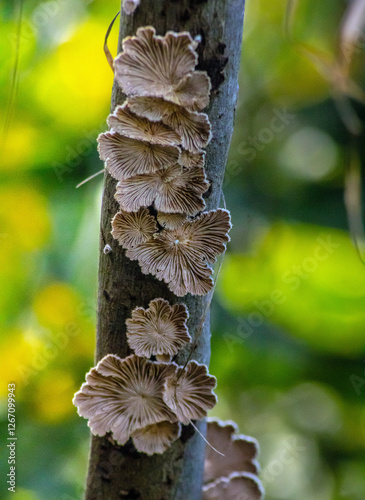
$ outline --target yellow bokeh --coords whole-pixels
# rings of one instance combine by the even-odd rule
[[[72,128],[84,127],[88,130],[103,120],[108,113],[113,79],[113,74],[106,61],[103,49],[106,27],[93,21],[88,21],[80,26],[70,39],[60,45],[52,56],[41,64],[36,73],[32,83],[37,100],[47,114],[52,115],[58,124],[64,124]]]
[[[40,325],[48,330],[48,340],[53,338],[52,345],[57,345],[57,339],[62,344],[62,348],[65,356],[70,357],[87,357],[92,359],[94,348],[95,316],[94,306],[83,301],[74,288],[65,283],[59,282],[54,282],[44,287],[35,295],[33,303],[33,309]]]
[[[3,340],[0,345],[0,356],[1,376],[4,382],[1,385],[0,392],[0,396],[5,396],[7,392],[7,385],[10,381],[16,383],[17,389],[21,390],[28,385],[32,377],[39,373],[37,362],[37,358],[43,346],[43,344],[35,332],[29,331],[12,330],[6,332]]]
[[[24,123],[14,123],[14,119],[7,132],[1,154],[1,169],[12,171],[16,176],[18,171],[26,170],[33,165],[34,157],[36,153],[36,147],[39,147],[39,135],[34,126]]]
[[[78,312],[79,298],[77,294],[71,286],[65,283],[58,282],[54,282],[40,290],[34,299],[33,307],[39,322],[42,326],[53,329],[63,329],[68,324],[76,321],[78,317]]]
[[[1,230],[4,236],[3,243],[11,246],[18,251],[22,250],[26,251],[30,251],[38,249],[46,243],[50,234],[51,225],[45,197],[38,192],[35,188],[24,185],[11,184],[1,186],[0,191],[0,197],[1,201],[0,210],[0,216]]]
[[[77,389],[73,379],[69,373],[58,370],[48,370],[44,377],[39,381],[34,401],[35,409],[38,418],[51,423],[55,423],[59,422],[76,411],[72,403],[72,398]]]

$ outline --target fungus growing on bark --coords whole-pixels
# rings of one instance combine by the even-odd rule
[[[129,212],[119,211],[114,217],[111,222],[112,228],[111,234],[119,243],[124,249],[131,249],[152,238],[154,233],[157,231],[157,226],[154,217],[150,215],[146,208],[142,208],[136,212]]]
[[[153,424],[141,429],[139,429],[132,434],[133,443],[137,451],[146,453],[148,455],[152,455],[156,453],[164,453],[171,445],[175,441],[180,437],[181,431],[181,426],[178,422],[172,423],[166,421]]]
[[[140,0],[124,0],[123,3],[123,9],[126,14],[129,15],[133,14],[136,9],[139,5],[140,4]]]
[[[195,361],[190,361],[185,368],[180,366],[174,375],[167,377],[165,381],[165,388],[163,396],[164,401],[177,416],[178,420],[184,424],[188,424],[192,419],[201,419],[207,415],[207,411],[211,409],[215,406],[217,399],[213,391],[216,385],[216,378],[208,374],[208,370],[206,365],[200,364]]]
[[[132,97],[128,99],[128,106],[134,113],[151,121],[157,123],[161,121],[174,131],[178,133],[181,138],[181,144],[183,148],[193,152],[198,152],[208,144],[211,138],[211,126],[207,115],[203,113],[190,112],[183,107],[160,98],[138,97]]]
[[[177,365],[157,363],[132,355],[122,360],[117,355],[108,354],[86,376],[86,381],[75,395],[73,401],[78,410],[79,415],[89,419],[89,426],[94,435],[103,435],[111,431],[115,440],[120,444],[125,444],[135,430],[163,421],[176,422],[176,416],[164,402],[162,396],[166,377],[173,374]]]
[[[217,419],[208,419],[207,432],[207,440],[213,448],[207,446],[204,467],[204,481],[206,482],[218,479],[223,476],[228,476],[233,472],[247,472],[257,474],[259,467],[257,460],[258,448],[258,443],[254,438],[237,434],[238,428],[234,422],[223,422]],[[213,447],[224,454],[223,456],[215,452]]]
[[[261,500],[263,497],[264,491],[260,481],[259,481],[257,477],[249,473],[233,473],[226,477],[222,477],[213,482],[207,484],[203,486],[203,500],[236,500],[240,499],[249,500]]]
[[[225,251],[226,244],[229,240],[228,232],[231,227],[229,211],[221,209],[204,213],[192,221],[186,221],[179,228],[172,230],[165,230],[155,235],[153,239],[145,242],[133,249],[127,251],[127,255],[130,259],[139,261],[142,271],[146,274],[150,273],[167,283],[170,289],[178,296],[182,296],[189,292],[196,295],[206,294],[213,287],[212,270],[208,264],[214,262],[216,257]]]
[[[193,72],[197,63],[196,44],[188,32],[175,33],[169,31],[164,37],[156,36],[154,27],[140,27],[135,36],[125,38],[123,42],[123,51],[114,59],[115,76],[124,93],[128,95],[162,97],[166,100],[193,109],[203,109],[209,103],[210,81],[205,72],[198,71]]]
[[[178,162],[184,167],[188,169],[192,168],[193,167],[203,167],[205,162],[205,152],[201,151],[197,153],[192,153],[186,150],[181,150],[180,158],[179,158]]]
[[[157,220],[160,225],[164,228],[171,229],[176,229],[182,225],[187,219],[187,218],[186,214],[178,213],[167,213],[159,211],[157,214]]]
[[[158,144],[154,144],[126,137],[116,132],[106,132],[99,135],[98,140],[98,149],[100,157],[105,163],[108,171],[116,180],[122,180],[139,174],[152,173],[175,164],[179,160],[180,154],[179,148],[172,146],[163,146]]]
[[[204,209],[205,205],[202,194],[207,191],[209,184],[205,176],[204,170],[200,168],[192,168],[189,170],[184,170],[178,163],[153,173],[133,176],[118,183],[115,196],[122,210],[129,211],[135,211],[142,207],[146,207],[154,204],[155,209],[170,213],[181,213],[194,214]]]
[[[132,312],[132,317],[126,320],[127,329],[126,333],[129,345],[135,352],[139,356],[144,356],[149,358],[153,355],[166,355],[173,356],[177,354],[178,350],[191,341],[191,337],[188,333],[186,322],[188,318],[188,312],[185,304],[177,304],[170,306],[169,302],[163,299],[158,298],[151,301],[147,310],[141,307],[135,308]]]
[[[142,140],[153,144],[166,145],[179,145],[182,141],[180,135],[169,127],[160,121],[153,122],[132,112],[126,104],[117,107],[113,113],[108,117],[107,122],[112,132],[116,132],[127,137],[138,140]]]

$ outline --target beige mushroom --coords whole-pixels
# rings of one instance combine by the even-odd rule
[[[119,211],[114,217],[111,222],[112,228],[111,234],[119,243],[124,249],[131,249],[152,238],[154,233],[157,231],[157,227],[156,222],[153,216],[151,216],[146,208],[142,208],[136,212],[129,212]]]
[[[204,481],[207,482],[223,476],[227,476],[233,472],[247,472],[257,474],[259,467],[257,460],[258,448],[258,443],[254,438],[237,434],[237,425],[233,422],[224,422],[217,419],[209,418],[208,421],[206,438],[211,447],[207,446],[204,467]],[[216,453],[215,449],[224,454],[224,456]]]
[[[203,109],[209,103],[210,81],[205,72],[193,72],[197,63],[196,44],[188,32],[175,33],[169,31],[164,37],[156,36],[154,27],[142,27],[137,30],[136,36],[128,37],[123,41],[123,51],[114,59],[115,76],[124,93],[128,95],[162,97],[167,100],[192,109]]]
[[[209,483],[203,486],[203,500],[261,500],[263,497],[264,491],[261,483],[255,475],[248,473],[233,473],[226,477],[222,477],[211,483]]]
[[[86,376],[86,381],[75,395],[73,401],[78,410],[79,415],[89,419],[89,425],[92,432],[97,435],[103,435],[108,432],[112,432],[115,440],[120,444],[124,444],[135,430],[166,420],[172,422],[176,422],[176,416],[163,401],[162,396],[165,378],[174,373],[177,365],[157,363],[132,355],[122,360],[117,355],[108,354]]]
[[[180,437],[181,431],[181,426],[178,422],[172,423],[165,421],[150,425],[141,429],[139,429],[132,434],[133,443],[137,451],[146,453],[147,455],[160,454],[165,452],[171,445],[175,441]]]
[[[199,111],[208,106],[211,87],[210,79],[205,71],[195,71],[191,76],[187,77],[175,88],[172,96],[169,100],[191,111]],[[164,99],[167,99],[166,95]]]
[[[160,225],[164,228],[171,229],[176,229],[182,225],[187,219],[187,218],[186,214],[178,213],[167,213],[159,211],[157,214],[157,220]]]
[[[116,132],[127,137],[138,140],[142,140],[153,144],[166,145],[178,145],[182,142],[179,134],[171,128],[160,121],[153,122],[132,112],[126,103],[125,104],[117,107],[113,113],[108,117],[107,122],[112,132]]]
[[[220,209],[204,213],[192,221],[187,221],[175,230],[165,230],[155,235],[153,239],[127,251],[127,256],[132,260],[138,260],[144,274],[150,273],[167,283],[171,291],[180,297],[188,293],[196,295],[204,295],[213,287],[212,270],[208,264],[215,261],[216,256],[224,252],[226,243],[229,239],[228,232],[231,227],[229,211]]]
[[[129,345],[135,352],[139,356],[144,356],[148,358],[154,355],[166,355],[174,356],[185,344],[190,342],[191,338],[188,332],[186,322],[188,318],[188,312],[185,304],[177,304],[170,306],[169,302],[160,298],[151,301],[147,310],[141,307],[135,308],[132,312],[132,317],[126,321],[127,329],[126,335]]]
[[[167,377],[165,381],[165,388],[163,398],[166,404],[177,416],[179,421],[187,425],[192,419],[201,419],[207,415],[207,411],[211,409],[215,406],[217,399],[213,391],[216,385],[216,378],[208,374],[208,370],[206,365],[197,363],[196,361],[190,361],[185,368],[180,366],[174,375]]]
[[[160,169],[176,164],[180,156],[180,151],[178,147],[172,146],[163,146],[158,144],[154,144],[126,137],[116,132],[106,132],[99,135],[98,140],[98,149],[101,160],[105,162],[107,170],[116,179],[120,181],[135,175],[157,172]]]
[[[192,168],[189,170],[185,170],[178,164],[176,164],[153,173],[133,176],[118,183],[115,196],[122,210],[129,211],[135,211],[142,207],[147,207],[153,204],[156,209],[169,213],[174,213],[178,212],[190,214],[194,214],[204,209],[205,205],[202,194],[207,191],[209,184],[202,168]]]
[[[140,0],[124,0],[123,3],[123,9],[126,14],[129,15],[133,14],[136,9],[139,5],[140,4]]]
[[[202,148],[206,147],[211,139],[211,126],[207,115],[203,113],[190,112],[183,107],[160,98],[142,97],[132,97],[128,99],[128,106],[134,113],[151,121],[157,123],[161,121],[171,129],[178,133],[181,138],[181,144],[183,148],[194,153],[200,152]]]
[[[188,151],[183,149],[181,152],[180,157],[178,161],[182,166],[188,169],[195,167],[203,167],[205,162],[205,153],[204,151],[200,151],[196,153],[192,153]]]

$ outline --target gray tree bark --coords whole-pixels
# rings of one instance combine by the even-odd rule
[[[199,59],[198,69],[207,71],[212,83],[211,101],[207,110],[212,126],[213,138],[207,149],[205,170],[212,186],[206,194],[207,210],[216,209],[220,202],[223,177],[232,133],[238,86],[238,75],[241,47],[244,7],[244,0],[142,0],[133,17],[122,14],[121,19],[118,52],[125,36],[135,34],[138,27],[152,25],[157,29],[157,34],[164,35],[166,31],[189,31],[193,37],[200,35],[202,40],[198,47]],[[128,260],[124,251],[111,236],[111,219],[119,209],[114,197],[116,182],[106,171],[101,218],[97,340],[96,361],[110,353],[116,354],[123,358],[131,353],[126,341],[125,322],[131,315],[131,311],[138,306],[147,307],[150,300],[159,297],[167,299],[171,303],[182,302],[186,304],[190,315],[188,325],[193,341],[198,336],[191,358],[208,365],[210,356],[209,295],[202,297],[188,295],[180,299],[167,289],[167,285],[151,276],[142,275],[138,263]],[[86,495],[87,500],[137,499],[142,500],[201,500],[201,494],[205,443],[192,426],[186,426],[180,439],[164,454],[150,457],[136,452],[132,445],[115,446],[108,437],[92,437]],[[121,90],[114,84],[111,109],[125,100]],[[186,349],[176,361],[183,364],[190,353]],[[201,432],[205,433],[205,421],[196,423]],[[107,243],[113,251],[105,255],[103,250]]]

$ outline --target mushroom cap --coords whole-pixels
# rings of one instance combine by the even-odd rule
[[[215,406],[217,399],[213,391],[216,385],[216,378],[208,374],[208,369],[206,365],[197,363],[196,361],[190,361],[185,368],[180,366],[177,370],[176,373],[166,378],[165,383],[165,388],[163,396],[164,401],[177,416],[178,420],[184,424],[189,424],[192,419],[200,419],[206,416],[207,412]]]
[[[164,228],[171,229],[176,229],[182,225],[187,219],[187,218],[186,214],[178,213],[167,213],[159,211],[157,214],[157,220],[160,225]]]
[[[181,431],[181,424],[177,422],[172,423],[167,421],[163,421],[137,430],[132,434],[133,443],[137,451],[146,453],[147,455],[160,454],[165,452],[171,445],[175,441],[180,437]]]
[[[156,209],[168,213],[174,213],[178,212],[190,214],[194,214],[204,209],[205,205],[202,194],[208,190],[209,184],[204,173],[204,169],[195,167],[185,171],[178,163],[150,174],[137,175],[119,182],[116,190],[115,197],[123,211],[135,211],[142,207],[147,207],[153,204]]]
[[[128,99],[128,106],[132,111],[138,115],[154,122],[161,121],[171,129],[178,133],[181,138],[181,144],[183,148],[194,153],[200,152],[202,148],[206,147],[211,139],[211,127],[208,116],[203,113],[192,112],[183,107],[160,98],[144,97],[132,97]]]
[[[154,27],[140,27],[135,36],[125,38],[123,42],[123,51],[114,59],[115,75],[116,79],[125,94],[130,95],[161,97],[167,100],[194,109],[201,109],[209,103],[210,81],[205,72],[193,72],[197,63],[196,44],[188,32],[177,33],[168,31],[164,37],[157,36]]]
[[[129,212],[119,211],[114,217],[111,222],[112,228],[111,234],[119,243],[124,249],[131,249],[152,238],[154,233],[157,231],[157,226],[154,217],[150,215],[146,208],[142,208],[137,212]]]
[[[262,484],[256,476],[252,474],[242,472],[244,473],[233,473],[226,477],[222,477],[211,483],[209,483],[203,486],[203,500],[261,500],[264,494],[264,490]]]
[[[172,422],[176,422],[176,417],[163,401],[162,396],[165,378],[176,371],[176,365],[157,363],[132,355],[122,360],[117,355],[108,354],[86,376],[86,381],[75,395],[73,401],[78,410],[79,415],[89,419],[89,425],[92,432],[97,435],[102,435],[111,431],[115,440],[120,444],[124,444],[135,430],[165,420]]]
[[[210,79],[205,71],[195,71],[191,76],[187,76],[175,89],[169,100],[186,108],[191,111],[199,111],[208,106],[211,87]],[[164,99],[167,99],[166,95]]]
[[[141,266],[142,272],[146,274],[150,273],[167,283],[171,291],[180,296],[190,293],[197,295],[204,295],[213,287],[212,270],[207,263],[214,262],[217,255],[225,251],[226,243],[229,239],[228,232],[231,226],[229,212],[222,209],[204,213],[192,221],[186,221],[179,228],[172,230],[167,229],[155,235],[153,239],[127,251],[127,256],[132,260],[138,260]]]
[[[181,150],[180,158],[179,158],[178,162],[184,167],[188,169],[195,167],[203,167],[205,162],[205,153],[204,151],[200,151],[196,153],[192,153],[186,150]]]
[[[233,472],[247,472],[257,474],[259,467],[257,460],[258,448],[258,443],[254,438],[237,434],[237,425],[230,421],[226,422],[216,419],[208,418],[207,433],[206,437],[211,446],[225,455],[223,456],[219,455],[210,447],[206,446],[206,454],[204,466],[204,481],[207,482],[228,475]]]
[[[179,134],[170,127],[159,121],[152,122],[146,118],[139,116],[132,112],[127,103],[125,103],[114,110],[113,114],[109,115],[107,122],[112,132],[116,132],[127,137],[138,140],[142,140],[150,143],[164,145],[178,145],[182,142]]]
[[[190,342],[191,338],[188,332],[186,324],[188,317],[188,312],[185,304],[177,304],[170,306],[169,302],[160,298],[151,301],[147,310],[141,307],[135,308],[132,312],[132,317],[126,320],[127,330],[126,334],[129,345],[135,352],[139,356],[145,356],[149,358],[153,355],[166,355],[174,356],[185,344]]]
[[[179,160],[180,154],[179,148],[172,146],[163,146],[159,144],[154,144],[126,137],[116,132],[106,132],[99,135],[98,140],[98,149],[101,160],[105,162],[107,170],[116,179],[120,181],[136,175],[155,172],[162,168],[175,164]]]
[[[140,3],[140,0],[123,0],[123,9],[126,14],[129,15],[133,14],[136,9]]]

